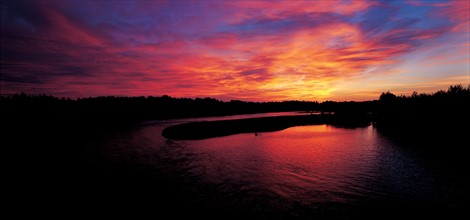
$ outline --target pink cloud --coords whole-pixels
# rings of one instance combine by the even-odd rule
[[[76,3],[39,4],[35,9],[45,21],[14,28],[7,36],[8,45],[2,45],[2,50],[11,52],[8,57],[2,60],[2,68],[9,71],[2,79],[2,93],[24,92],[52,94],[75,97],[95,95],[168,95],[180,97],[210,96],[224,98],[230,97],[258,101],[296,99],[325,100],[335,95],[336,85],[342,81],[364,77],[365,73],[374,68],[385,69],[400,62],[400,56],[419,49],[420,45],[444,35],[451,28],[416,29],[409,26],[396,26],[371,35],[365,31],[359,22],[351,22],[346,18],[377,5],[372,1],[259,1],[229,1],[225,2],[208,2],[184,7],[177,2],[160,2],[156,5],[145,2],[115,10],[111,17],[98,18],[101,11],[98,6],[86,2],[87,7],[79,8],[90,15],[98,17],[92,22],[66,11]],[[447,16],[458,25],[453,30],[464,30],[468,25],[468,3],[437,6],[441,16]],[[185,12],[164,15],[168,9]]]
[[[451,30],[455,31],[470,32],[470,2],[468,1],[459,1],[455,0],[457,1],[453,1],[443,8],[439,13],[441,15],[448,17],[453,21],[457,23],[457,25]]]
[[[300,0],[298,1],[231,1],[227,3],[230,7],[234,7],[237,9],[235,14],[230,17],[230,21],[234,23],[238,23],[248,19],[259,17],[263,17],[271,19],[281,19],[301,14],[316,13],[334,13],[346,15],[350,15],[356,12],[364,10],[371,6],[377,4],[372,1],[359,0],[353,1],[306,1]]]

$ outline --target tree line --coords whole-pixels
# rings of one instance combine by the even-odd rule
[[[443,137],[449,138],[445,142],[449,143],[453,140],[460,139],[468,135],[468,128],[470,121],[470,86],[466,88],[460,85],[451,85],[447,91],[442,90],[429,94],[424,93],[420,94],[415,92],[409,96],[398,96],[389,92],[382,93],[377,104],[376,120],[380,129],[390,133],[398,134],[402,137],[407,137],[415,139],[420,138],[423,140],[433,140],[437,138],[443,141]]]
[[[100,123],[123,124],[134,123],[148,120],[216,116],[256,113],[291,111],[333,112],[346,115],[355,114],[370,114],[379,123],[389,126],[394,126],[404,122],[412,123],[425,123],[429,120],[436,122],[444,123],[448,120],[460,120],[455,117],[462,117],[467,114],[470,95],[470,87],[464,87],[460,85],[453,85],[446,91],[441,90],[431,94],[419,94],[415,92],[409,96],[398,96],[389,92],[382,93],[378,100],[359,102],[343,102],[327,101],[323,102],[307,101],[257,102],[251,102],[236,100],[226,102],[212,98],[174,98],[166,95],[158,97],[153,96],[127,97],[109,96],[73,99],[67,98],[59,98],[47,95],[29,95],[22,93],[9,96],[0,96],[1,116],[3,122],[56,121],[74,123]]]

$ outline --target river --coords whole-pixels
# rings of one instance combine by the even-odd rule
[[[432,213],[444,213],[464,206],[463,202],[468,202],[467,175],[460,173],[450,173],[438,163],[434,163],[436,155],[424,155],[407,145],[383,135],[373,126],[352,129],[340,128],[328,125],[318,125],[293,127],[280,131],[257,134],[249,133],[200,140],[182,141],[169,140],[161,136],[162,129],[170,125],[189,121],[204,120],[217,120],[282,115],[282,113],[267,113],[263,114],[197,119],[156,121],[145,123],[139,127],[112,137],[102,143],[103,155],[110,161],[118,163],[137,164],[155,171],[169,178],[189,196],[181,199],[193,206],[249,216],[259,213],[263,216],[285,218],[307,218],[316,216],[332,218],[348,218],[352,216],[360,217],[366,213],[383,213],[379,217],[388,212],[392,216],[402,216],[393,212],[411,212],[419,216],[421,212]],[[286,113],[292,115],[306,113]]]

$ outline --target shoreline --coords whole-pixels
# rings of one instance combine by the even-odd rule
[[[356,115],[348,115],[347,117],[334,115],[302,115],[300,116],[278,116],[229,120],[207,121],[192,122],[179,124],[167,127],[162,132],[162,136],[169,139],[178,140],[197,140],[231,135],[245,133],[249,133],[270,132],[283,130],[293,126],[315,125],[328,124],[349,127],[357,127],[369,125],[370,121],[367,117]]]

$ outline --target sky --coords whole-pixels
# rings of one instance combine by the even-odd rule
[[[299,0],[281,1],[225,1],[221,0],[121,1],[114,0],[86,1],[55,0],[51,1],[1,1],[1,60],[0,95],[19,93],[55,95],[59,97],[132,96],[213,97],[221,100],[270,101],[295,100],[320,101],[358,101],[378,99],[380,93],[388,91],[398,94],[429,93],[457,84],[470,85],[470,2],[465,0],[445,1],[424,1],[400,0],[378,1],[347,0],[303,1]]]

